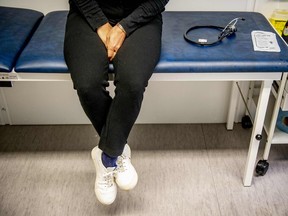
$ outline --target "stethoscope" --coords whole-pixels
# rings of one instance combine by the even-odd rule
[[[228,37],[232,35],[237,31],[236,24],[239,21],[237,20],[241,20],[244,21],[245,19],[241,17],[237,17],[239,18],[235,18],[228,23],[225,27],[216,26],[212,25],[194,26],[188,29],[184,34],[184,38],[187,42],[203,46],[209,46],[217,44],[222,41],[225,37]],[[201,29],[202,28],[208,28],[215,29],[221,31],[216,41],[208,42],[208,40],[202,38],[197,40],[193,40],[187,36],[192,31],[197,29]]]

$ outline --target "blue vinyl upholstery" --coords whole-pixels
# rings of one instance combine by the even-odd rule
[[[47,14],[43,19],[37,30],[34,34],[27,47],[23,51],[16,64],[15,71],[20,72],[41,72],[45,73],[66,72],[68,71],[64,58],[63,51],[64,43],[65,27],[68,11],[55,11]]]
[[[177,71],[188,72],[270,72],[278,71],[279,72],[288,71],[288,48],[281,38],[277,34],[277,40],[281,49],[281,53],[263,52],[254,52],[251,34],[252,30],[257,30],[275,32],[268,21],[262,14],[254,12],[169,12],[165,14],[164,22],[162,54],[161,59],[156,69],[159,72],[173,72]],[[225,38],[220,44],[209,47],[203,47],[190,44],[183,40],[183,34],[189,27],[199,25],[207,25],[226,26],[230,21],[237,17],[243,17],[246,21],[238,21],[237,26],[237,31],[235,35],[229,38]]]
[[[277,34],[277,39],[281,49],[281,53],[261,52],[254,52],[252,42],[251,31],[256,30],[275,32],[265,17],[259,13],[251,12],[165,12],[163,15],[163,29],[161,58],[155,70],[156,73],[175,73],[180,72],[184,73],[227,72],[279,72],[288,71],[288,48]],[[63,44],[67,11],[60,11],[50,13],[46,15],[30,42],[21,55],[14,71],[25,72],[33,72],[58,73],[68,72],[63,55]],[[243,17],[247,20],[238,22],[236,35],[229,38],[225,38],[221,44],[209,47],[203,47],[190,44],[183,39],[183,33],[192,26],[197,25],[212,25],[223,26],[236,17]]]
[[[11,72],[13,68],[17,58],[27,42],[36,28],[43,17],[43,13],[28,9],[23,9],[7,7],[0,7],[0,72]]]

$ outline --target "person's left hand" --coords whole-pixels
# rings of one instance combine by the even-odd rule
[[[118,27],[120,26],[115,25],[110,31],[107,35],[106,39],[106,43],[108,55],[109,60],[112,61],[114,58],[117,52],[122,45],[126,37],[126,33],[120,28]]]

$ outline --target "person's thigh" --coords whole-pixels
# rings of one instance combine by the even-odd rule
[[[150,78],[159,60],[161,49],[162,22],[161,15],[153,20],[153,21],[138,29],[126,39],[122,46],[117,53],[113,62],[115,70],[115,84],[121,83],[126,84],[147,86],[149,78]]]
[[[97,34],[97,33],[92,30],[88,24],[83,18],[82,16],[75,12],[70,12],[70,13],[67,19],[64,47],[65,60],[72,78],[74,85],[75,89],[84,88],[94,88],[100,85],[108,85],[108,71],[109,63],[106,49],[103,43]]]

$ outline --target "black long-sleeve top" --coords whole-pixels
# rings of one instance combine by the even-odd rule
[[[94,31],[99,27],[103,25],[109,21],[115,24],[119,22],[122,26],[126,32],[127,37],[135,30],[144,24],[150,21],[159,14],[164,11],[165,7],[169,0],[69,0],[70,6],[77,8],[84,17]]]

